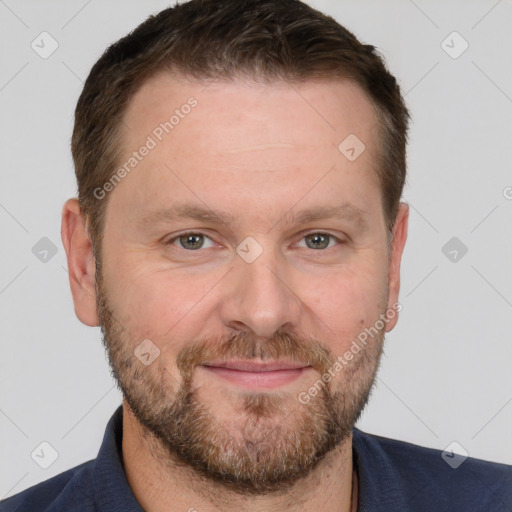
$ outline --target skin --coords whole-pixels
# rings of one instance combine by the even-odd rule
[[[192,96],[199,104],[109,193],[102,256],[103,285],[117,321],[124,329],[127,355],[144,339],[152,339],[161,351],[156,363],[142,369],[172,397],[183,380],[175,362],[179,353],[192,340],[226,336],[238,332],[248,333],[262,346],[279,330],[312,336],[334,357],[344,354],[364,327],[370,326],[399,299],[400,262],[407,235],[408,205],[402,202],[394,227],[392,242],[388,241],[380,187],[374,167],[377,143],[376,118],[371,103],[359,87],[346,81],[310,81],[300,85],[213,82],[208,85],[162,74],[147,81],[130,102],[124,120],[127,126],[122,139],[126,158],[143,144],[149,134]],[[148,433],[125,400],[123,404],[123,457],[128,481],[138,501],[147,511],[199,510],[256,510],[350,511],[353,479],[351,434],[295,485],[280,492],[247,496],[222,487],[168,456],[158,439]],[[94,257],[85,222],[76,199],[69,199],[63,207],[62,236],[67,255],[76,316],[86,325],[99,325]],[[234,439],[247,419],[238,407],[241,397],[254,392],[243,383],[230,382],[198,366],[191,376],[201,402]],[[264,425],[294,429],[293,414],[305,414],[296,398],[321,376],[312,367],[293,380],[264,392],[280,395],[291,417],[275,412]],[[155,210],[166,209],[180,201],[233,214],[236,222],[219,223],[182,219],[141,224],[140,220]],[[350,383],[373,379],[384,334],[394,328],[398,318],[397,312],[364,352],[372,355],[368,364],[337,373],[331,384],[333,390],[352,389]],[[353,219],[321,219],[292,225],[290,215],[312,207],[338,206],[346,201],[361,210],[364,226]],[[203,248],[193,251],[180,247],[179,240],[164,244],[187,229],[208,235]],[[365,143],[366,150],[353,162],[340,153],[337,146],[351,133]],[[235,250],[248,235],[255,239],[263,251],[253,263],[247,263]],[[321,232],[333,235],[345,243],[332,239],[327,249],[310,249],[305,242],[305,235]],[[357,485],[352,501],[357,503]]]

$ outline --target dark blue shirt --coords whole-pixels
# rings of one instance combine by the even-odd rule
[[[464,512],[512,512],[512,466],[468,458],[456,469],[452,468],[455,456],[440,451],[364,433],[354,428],[353,445],[353,456],[358,475],[358,512],[400,512],[404,511],[427,512],[459,511]],[[122,457],[122,406],[120,406],[109,421],[97,458],[75,467],[0,502],[0,512],[142,512],[143,510],[132,493],[124,472]]]

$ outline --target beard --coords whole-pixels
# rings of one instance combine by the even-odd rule
[[[166,367],[165,348],[150,366],[143,365],[134,355],[134,349],[140,343],[116,319],[116,313],[109,304],[101,275],[97,272],[97,305],[100,324],[112,374],[123,396],[153,447],[152,451],[161,464],[171,467],[184,465],[198,475],[241,495],[259,495],[283,492],[312,471],[324,457],[349,437],[369,398],[379,364],[384,340],[384,328],[359,351],[331,382],[323,382],[321,378],[337,361],[332,352],[316,339],[279,331],[270,339],[263,342],[256,340],[254,335],[244,331],[225,338],[214,337],[192,340],[184,345],[175,359],[179,377],[175,378]],[[230,398],[231,414],[221,417],[215,413],[215,405],[203,396],[205,387],[194,386],[194,369],[210,360],[252,359],[257,357],[266,360],[285,359],[292,362],[307,363],[318,372],[317,393],[308,403],[302,403],[296,395],[282,391],[260,392],[248,390],[223,391],[223,400]]]

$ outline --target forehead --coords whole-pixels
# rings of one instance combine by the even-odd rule
[[[116,189],[111,199],[130,199],[132,212],[139,208],[147,212],[149,203],[169,207],[173,201],[183,201],[185,195],[196,204],[207,203],[214,209],[225,210],[246,204],[245,214],[251,202],[262,210],[266,206],[279,215],[280,206],[289,210],[294,202],[313,207],[319,201],[331,206],[349,200],[362,210],[369,201],[380,203],[378,180],[374,167],[377,138],[377,119],[373,106],[360,87],[346,80],[316,80],[294,85],[286,82],[258,83],[243,81],[196,81],[161,73],[144,83],[131,100],[123,119],[121,165],[151,140],[151,148]],[[343,149],[355,149],[360,155],[355,159],[348,158]]]
[[[257,82],[241,79],[231,81],[209,80],[190,80],[180,75],[160,72],[143,83],[129,103],[124,116],[124,140],[132,146],[138,142],[133,138],[141,135],[138,131],[150,134],[160,125],[170,121],[173,126],[171,139],[180,139],[179,125],[188,125],[187,136],[192,131],[199,136],[198,144],[215,142],[218,147],[235,151],[241,147],[229,147],[232,143],[249,139],[254,143],[254,149],[261,145],[270,148],[278,148],[284,143],[297,139],[304,143],[302,137],[307,130],[312,143],[342,138],[352,131],[369,143],[377,121],[372,103],[360,86],[346,79],[312,80],[299,84],[285,81]],[[190,99],[198,104],[189,112],[187,104]],[[233,121],[243,122],[245,131],[241,132]],[[294,128],[286,132],[282,131],[284,127]],[[208,117],[210,122],[206,127],[204,122]],[[184,123],[182,108],[186,110]]]

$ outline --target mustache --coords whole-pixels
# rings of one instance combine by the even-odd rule
[[[277,332],[272,338],[262,341],[249,332],[242,331],[227,337],[221,338],[213,337],[189,344],[180,351],[176,360],[177,366],[185,382],[190,382],[195,367],[214,360],[247,359],[277,360],[282,359],[295,363],[302,363],[310,365],[322,375],[334,364],[335,358],[330,350],[325,347],[317,340],[311,337],[300,337],[292,333],[284,332]]]

